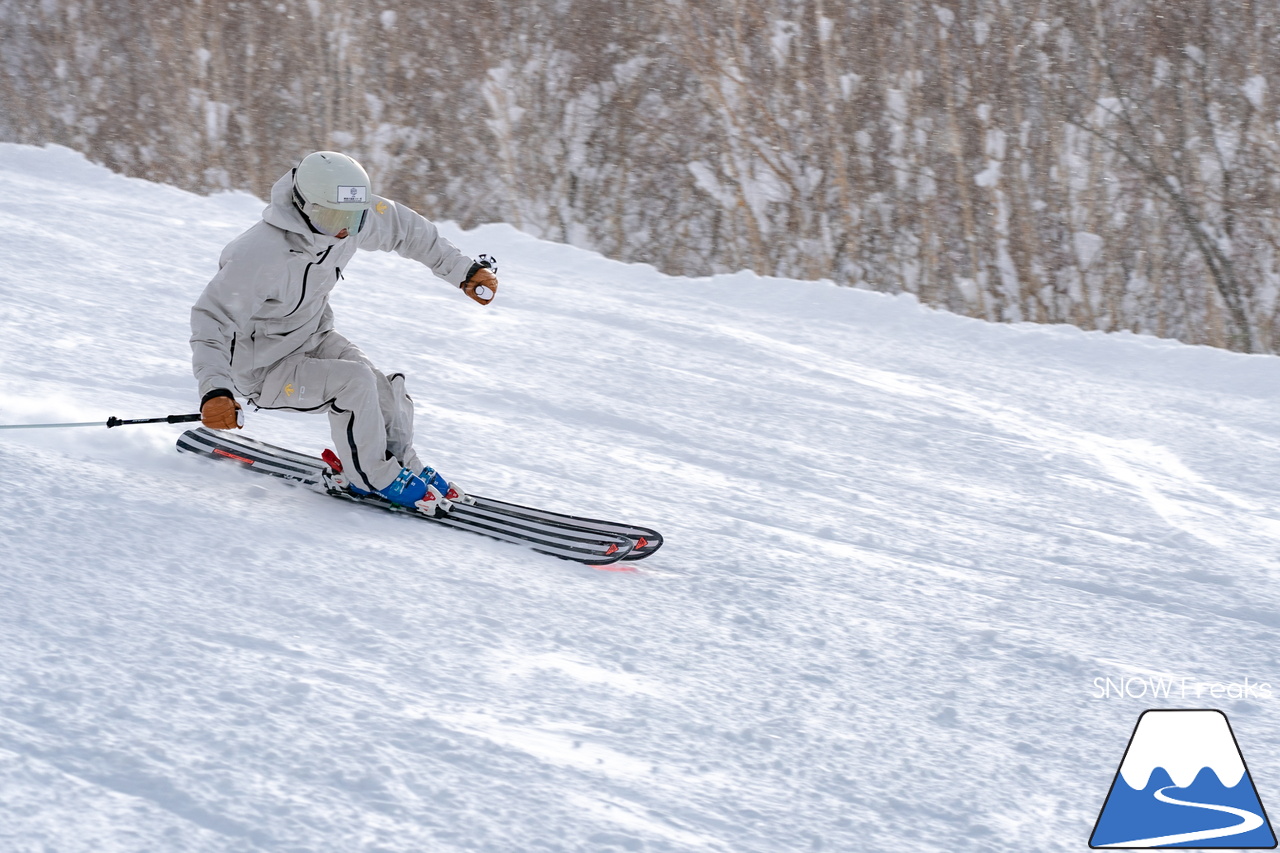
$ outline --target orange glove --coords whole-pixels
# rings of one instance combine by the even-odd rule
[[[478,264],[473,267],[473,272],[460,286],[468,296],[481,305],[487,305],[495,298],[498,285],[497,275],[489,268]]]
[[[488,305],[496,295],[498,284],[497,276],[489,269],[481,267],[472,276],[462,283],[461,287],[470,298],[482,305]]]
[[[242,428],[244,422],[243,411],[230,392],[224,389],[218,389],[205,396],[201,408],[202,424],[212,429],[225,430]]]

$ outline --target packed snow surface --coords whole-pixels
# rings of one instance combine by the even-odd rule
[[[361,254],[333,298],[340,328],[384,368],[409,374],[424,458],[476,493],[659,527],[667,545],[632,574],[592,570],[493,541],[338,501],[172,449],[182,426],[4,431],[0,440],[0,851],[726,851],[1083,851],[1139,714],[1148,707],[1220,708],[1228,715],[1264,804],[1280,805],[1280,594],[1280,359],[1060,327],[994,325],[922,308],[914,299],[749,274],[679,279],[495,226],[442,229],[466,253],[498,256],[502,290],[487,309],[396,255]],[[0,423],[100,421],[194,411],[187,318],[225,243],[257,219],[263,203],[243,193],[203,197],[110,173],[66,149],[1,145]],[[328,441],[324,417],[248,411],[248,435],[315,453]]]

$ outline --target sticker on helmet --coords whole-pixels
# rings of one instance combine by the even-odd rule
[[[367,192],[368,188],[365,186],[338,186],[338,196],[337,201],[340,203],[367,203]]]

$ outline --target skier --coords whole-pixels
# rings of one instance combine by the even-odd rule
[[[440,235],[432,222],[406,207],[374,194],[367,172],[352,157],[334,151],[313,152],[276,182],[261,220],[231,242],[220,255],[219,270],[195,304],[191,313],[193,368],[200,389],[202,424],[218,431],[243,427],[243,413],[236,394],[265,409],[328,413],[336,451],[354,493],[376,493],[401,506],[441,507],[462,496],[457,488],[421,462],[413,446],[413,405],[402,374],[382,374],[360,349],[336,331],[328,297],[357,248],[391,251],[420,262],[483,306],[493,301],[498,283],[489,258],[473,261]]]

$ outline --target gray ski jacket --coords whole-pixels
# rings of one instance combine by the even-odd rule
[[[201,397],[221,387],[253,400],[261,389],[266,370],[289,355],[311,352],[334,324],[328,297],[357,249],[392,251],[422,263],[451,285],[460,286],[473,262],[439,234],[434,224],[410,209],[375,195],[363,228],[357,235],[340,240],[314,232],[292,201],[292,171],[276,182],[261,220],[227,245],[220,257],[219,269],[191,310],[193,366]]]

